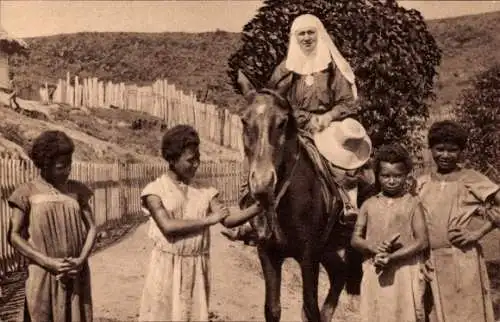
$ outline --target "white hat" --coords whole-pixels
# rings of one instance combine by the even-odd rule
[[[346,170],[350,170],[358,168],[364,165],[370,158],[372,147],[372,143],[363,126],[358,122],[351,118],[347,118],[342,121],[336,122],[332,122],[329,127],[322,131],[314,134],[313,138],[316,146],[322,155],[336,166]]]

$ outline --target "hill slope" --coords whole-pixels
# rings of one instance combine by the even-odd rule
[[[430,31],[434,36],[443,52],[442,62],[439,70],[440,76],[437,85],[437,100],[435,105],[439,106],[443,104],[453,104],[457,98],[460,91],[470,85],[471,77],[478,73],[487,69],[496,63],[500,63],[500,12],[495,12],[491,13],[439,20],[429,21],[429,25]]]
[[[12,61],[14,71],[18,76],[21,86],[38,85],[46,81],[56,82],[58,78],[66,78],[66,72],[83,77],[94,76],[103,80],[122,81],[139,84],[148,83],[162,76],[185,90],[191,90],[201,98],[205,98],[222,106],[230,106],[236,97],[226,79],[225,71],[229,54],[236,50],[239,40],[239,34],[222,32],[192,34],[186,33],[114,33],[78,33],[26,39],[31,48],[31,54],[29,58],[14,57]]]
[[[132,111],[105,109],[77,109],[62,105],[55,104],[47,106],[34,102],[19,100],[20,107],[36,112],[25,111],[20,114],[1,103],[5,101],[3,92],[0,96],[0,148],[0,155],[14,155],[26,158],[25,151],[29,148],[32,141],[40,132],[47,130],[61,130],[67,133],[75,142],[76,147],[74,159],[80,161],[89,161],[105,163],[112,162],[164,162],[160,157],[160,145],[164,124],[162,120],[145,114]],[[234,160],[240,156],[239,152],[221,147],[212,142],[202,140],[200,147],[202,160]],[[140,120],[140,125],[137,124],[136,120]]]
[[[39,84],[44,81],[55,81],[59,78],[64,78],[67,72],[84,77],[90,75],[106,80],[124,81],[136,83],[149,82],[160,77],[165,77],[186,91],[193,91],[203,101],[207,101],[229,109],[242,102],[241,97],[233,92],[226,74],[228,57],[239,47],[240,33],[217,32],[193,34],[187,33],[79,33],[26,39],[32,49],[31,56],[27,59],[17,57],[13,60],[14,70],[23,84]],[[443,52],[443,61],[439,69],[440,77],[436,85],[437,100],[435,106],[454,102],[460,90],[466,86],[471,76],[500,60],[500,12],[489,13],[448,19],[428,21],[429,29],[436,39]]]

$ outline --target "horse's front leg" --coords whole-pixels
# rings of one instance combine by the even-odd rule
[[[306,257],[300,261],[300,266],[302,278],[303,286],[303,320],[309,322],[320,322],[320,312],[318,302],[318,287],[319,265],[318,261],[311,258]]]
[[[323,254],[322,263],[328,275],[330,283],[330,287],[321,310],[321,322],[330,322],[332,319],[335,311],[337,307],[340,296],[346,282],[347,272],[347,266],[345,262],[345,249],[340,249],[336,251],[333,251]]]
[[[281,313],[280,293],[281,285],[282,264],[284,260],[282,256],[264,246],[258,246],[258,252],[264,276],[265,282],[265,318],[266,322],[276,322],[280,321]]]

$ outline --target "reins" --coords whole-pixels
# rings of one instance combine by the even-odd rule
[[[298,162],[300,158],[300,146],[298,143],[299,147],[296,154],[294,158],[294,164],[291,171],[286,180],[282,186],[274,201],[274,208],[276,211],[277,206],[278,206],[281,199],[283,197],[287,190],[291,182],[291,180],[299,162]]]

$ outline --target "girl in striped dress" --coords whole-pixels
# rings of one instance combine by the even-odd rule
[[[24,321],[44,322],[49,321],[92,321],[92,305],[90,275],[88,259],[96,237],[96,228],[88,201],[92,195],[90,189],[80,182],[68,179],[70,175],[74,143],[63,131],[46,131],[35,140],[29,155],[40,172],[40,176],[32,181],[20,184],[7,201],[13,209],[10,226],[9,240],[12,246],[29,259],[24,316]]]
[[[248,220],[263,210],[257,203],[245,210],[238,210],[232,213],[217,200],[218,191],[214,188],[200,185],[192,181],[200,162],[199,144],[200,140],[196,131],[189,125],[178,125],[168,130],[163,137],[162,146],[162,155],[169,165],[168,171],[147,185],[143,190],[141,195],[142,203],[147,214],[151,215],[149,236],[154,242],[150,263],[141,300],[139,321],[209,321],[210,271],[209,255],[210,251],[210,226],[220,223],[228,227],[233,227]]]

